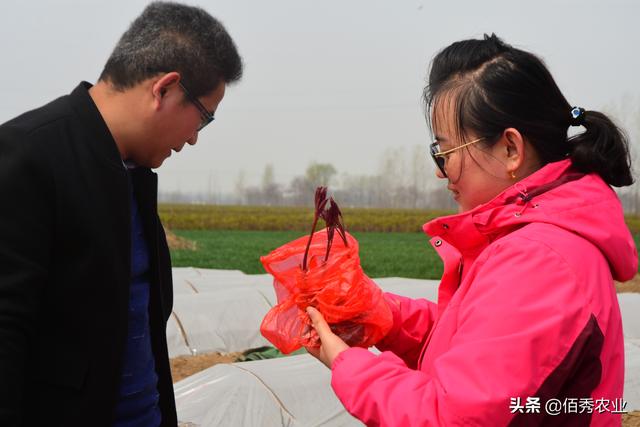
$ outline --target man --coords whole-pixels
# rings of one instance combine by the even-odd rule
[[[233,42],[223,26],[202,9],[171,3],[151,3],[123,35],[106,64],[96,86],[83,82],[69,94],[0,126],[0,390],[0,426],[173,426],[177,424],[165,331],[172,308],[172,287],[170,261],[165,235],[157,214],[157,176],[150,170],[187,144],[195,145],[199,131],[210,122],[223,96],[226,84],[239,80],[243,66]]]

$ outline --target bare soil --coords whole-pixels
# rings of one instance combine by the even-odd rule
[[[172,375],[174,383],[203,370],[220,363],[234,363],[241,353],[219,354],[221,353],[207,353],[193,356],[181,356],[173,358],[170,361]]]
[[[169,248],[173,250],[178,249],[197,250],[197,242],[193,241],[180,237],[176,235],[168,229],[165,229],[165,232]]]
[[[616,281],[616,289],[618,293],[640,293],[640,274],[639,274],[629,281],[622,283]]]
[[[640,411],[634,411],[627,414],[623,414],[622,421],[622,427],[640,427]]]

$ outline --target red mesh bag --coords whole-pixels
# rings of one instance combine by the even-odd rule
[[[281,351],[286,354],[305,346],[319,347],[319,338],[311,325],[306,309],[310,304],[320,311],[333,331],[351,346],[370,347],[383,338],[390,329],[393,321],[391,312],[384,300],[382,291],[363,271],[360,265],[357,240],[340,228],[339,233],[340,237],[332,246],[333,228],[329,227],[314,234],[309,245],[309,237],[303,237],[282,246],[262,257],[261,261],[267,272],[273,275],[278,304],[271,309],[264,318],[260,329],[262,334]]]

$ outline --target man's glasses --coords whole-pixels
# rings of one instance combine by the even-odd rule
[[[486,138],[482,137],[445,151],[440,152],[440,146],[437,140],[430,144],[430,154],[436,165],[445,178],[447,174],[445,170],[445,164],[446,156],[453,152],[470,145],[485,139]]]
[[[192,96],[182,83],[178,82],[179,85],[191,103],[195,105],[198,109],[201,115],[201,122],[197,130],[198,131],[202,130],[206,126],[214,120],[214,114],[210,113],[206,108],[196,97]]]

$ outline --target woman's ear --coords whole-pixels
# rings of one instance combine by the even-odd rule
[[[512,178],[517,178],[519,168],[521,171],[520,175],[522,175],[521,169],[524,164],[526,159],[525,146],[525,140],[521,133],[516,128],[508,128],[503,131],[503,134],[499,144],[502,144],[503,157],[507,175]]]

